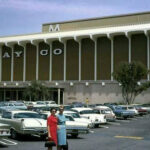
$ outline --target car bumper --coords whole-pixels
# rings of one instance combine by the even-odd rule
[[[84,129],[78,128],[67,128],[66,131],[67,129],[67,134],[85,134],[89,133],[89,129],[87,128],[82,128]]]
[[[47,132],[47,128],[41,129],[32,129],[25,128],[21,129],[20,133],[26,135],[31,135],[40,136],[47,135],[48,131]]]

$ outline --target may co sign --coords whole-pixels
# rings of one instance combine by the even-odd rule
[[[62,54],[63,50],[58,48],[56,49],[54,49],[53,52],[54,55],[58,55]],[[47,56],[49,52],[49,50],[45,49],[41,50],[40,51],[40,55],[43,56]],[[19,58],[19,56],[20,58],[23,53],[22,51],[16,51],[14,52],[15,56],[15,57]],[[3,55],[3,58],[9,58],[12,56],[7,52],[6,51]]]
[[[54,49],[53,52],[54,55],[58,55],[62,54],[62,49]]]

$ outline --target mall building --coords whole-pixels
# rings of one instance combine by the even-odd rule
[[[117,68],[120,63],[124,61],[129,62],[136,61],[140,61],[150,70],[150,12],[145,12],[143,13],[130,14],[88,19],[62,22],[48,23],[42,25],[42,32],[40,33],[14,36],[0,37],[0,100],[23,100],[23,92],[26,87],[31,85],[31,81],[38,80],[48,87],[49,87],[51,99],[52,99],[59,103],[70,103],[76,101],[84,102],[88,97],[89,103],[122,102],[121,88],[120,84],[114,81],[112,74]],[[150,90],[149,90],[137,97],[136,102],[146,103],[150,102]],[[149,75],[142,81],[145,82],[150,80],[150,76]]]

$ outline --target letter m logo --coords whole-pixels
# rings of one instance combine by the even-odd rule
[[[53,32],[60,31],[60,29],[59,24],[55,24],[57,25],[50,25],[49,28],[49,32]]]

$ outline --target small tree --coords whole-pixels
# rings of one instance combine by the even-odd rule
[[[39,100],[46,100],[44,99],[49,98],[49,92],[47,87],[43,85],[42,84],[40,81],[32,81],[31,84],[31,86],[28,86],[25,90],[23,94],[24,94],[24,97],[25,99],[29,99],[34,101]]]
[[[141,93],[146,90],[150,87],[150,82],[147,82],[139,84],[139,81],[145,77],[149,72],[145,66],[142,63],[136,62],[129,63],[125,62],[123,63],[121,63],[117,70],[113,73],[114,79],[118,81],[121,84],[122,88],[122,95],[124,100],[126,104],[130,104],[134,102],[136,96],[137,96]]]

